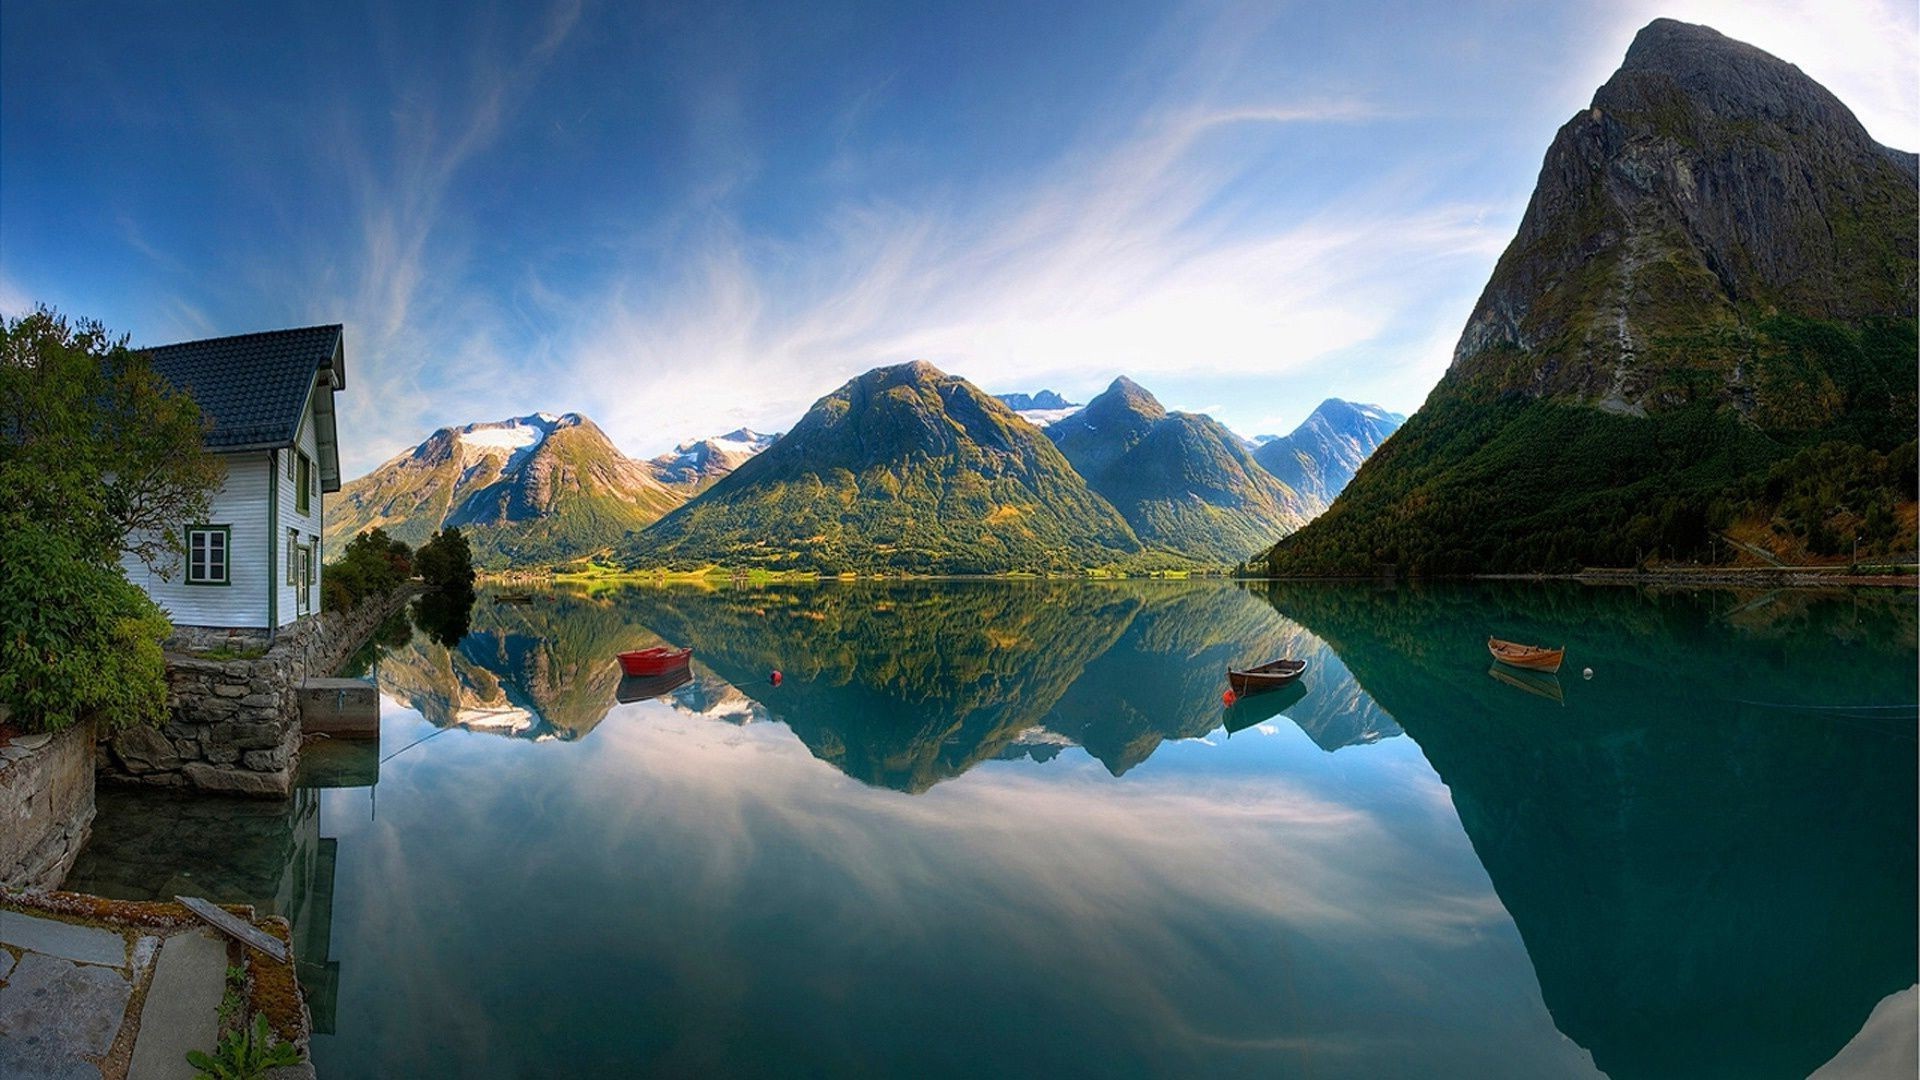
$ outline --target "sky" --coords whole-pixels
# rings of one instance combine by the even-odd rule
[[[1800,0],[1394,3],[725,3],[130,3],[12,0],[0,7],[0,311],[15,316],[43,303],[148,344],[317,323],[345,324],[349,383],[340,403],[343,469],[357,476],[441,426],[547,411],[587,414],[634,457],[742,426],[783,431],[817,398],[870,367],[924,358],[995,393],[1051,388],[1082,402],[1124,373],[1174,407],[1209,413],[1245,435],[1287,432],[1328,396],[1414,411],[1441,374],[1479,290],[1518,223],[1549,140],[1617,66],[1637,28],[1659,15],[1705,23],[1791,60],[1840,96],[1883,144],[1920,149],[1920,18],[1913,3]]]

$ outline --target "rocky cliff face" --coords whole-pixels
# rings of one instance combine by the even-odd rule
[[[1553,571],[1724,556],[1729,530],[1779,547],[1791,557],[1840,557],[1839,537],[1862,537],[1862,555],[1911,552],[1916,414],[1916,157],[1875,144],[1845,106],[1793,65],[1705,28],[1660,19],[1640,31],[1620,68],[1552,141],[1525,217],[1469,318],[1449,370],[1419,412],[1364,466],[1329,512],[1269,552],[1274,573]]]
[[[1916,157],[1877,144],[1842,102],[1791,64],[1704,27],[1661,18],[1640,31],[1619,70],[1553,140],[1518,233],[1497,265],[1455,350],[1454,371],[1490,369],[1502,383],[1540,395],[1565,396],[1636,414],[1710,393],[1746,411],[1762,406],[1753,373],[1742,361],[1749,323],[1773,311],[1852,324],[1872,316],[1911,316],[1915,307]],[[1514,369],[1510,353],[1524,354],[1529,362]],[[1674,378],[1676,369],[1708,378]]]

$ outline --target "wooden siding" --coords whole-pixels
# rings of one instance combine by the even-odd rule
[[[296,484],[286,476],[295,451],[288,449],[220,455],[228,467],[226,480],[215,497],[205,524],[230,526],[230,583],[225,585],[187,585],[183,559],[167,580],[130,557],[121,560],[128,578],[147,591],[177,625],[266,629],[272,614],[282,628],[319,609],[321,568],[327,556],[322,547],[325,497],[318,480],[316,428],[310,399],[298,435],[298,448],[315,461],[313,491],[307,514],[297,512]],[[286,581],[290,530],[314,549],[314,579],[305,608],[299,604],[299,587]],[[277,513],[270,513],[269,492],[277,493]]]
[[[230,584],[187,585],[183,560],[173,567],[169,581],[129,556],[121,561],[129,580],[145,589],[177,625],[259,628],[268,626],[269,528],[266,512],[270,455],[264,451],[220,455],[226,466],[226,477],[203,524],[231,526]],[[182,539],[187,523],[178,526]]]
[[[319,609],[321,566],[328,557],[321,547],[324,517],[324,493],[320,491],[315,420],[310,399],[301,423],[297,447],[315,462],[311,472],[314,491],[306,514],[298,513],[296,483],[288,478],[289,471],[298,476],[297,466],[290,470],[287,465],[295,453],[288,449],[276,451],[279,499],[277,532],[273,547],[276,570],[273,581],[278,592],[277,613],[280,625],[285,626]],[[286,583],[289,531],[297,531],[301,542],[315,548],[315,579],[309,595],[309,605],[305,610],[298,606],[299,592],[297,586]],[[330,392],[321,386],[315,393]]]

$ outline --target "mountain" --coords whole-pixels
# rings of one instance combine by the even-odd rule
[[[1011,569],[1066,570],[1110,564],[1140,550],[1139,542],[1121,516],[1095,494],[1040,431],[967,382],[919,361],[870,371],[816,402],[787,435],[625,545],[619,554],[628,565],[691,567],[723,562],[776,569],[893,570],[935,573],[993,572]]]
[[[1205,561],[1239,563],[1278,536],[1300,526],[1311,513],[1301,497],[1258,465],[1237,435],[1205,415],[1166,411],[1150,392],[1122,376],[1078,412],[1049,426],[1045,431],[1092,489],[1120,511],[1142,543]]]
[[[1017,412],[1032,410],[1055,410],[1078,407],[1050,389],[1044,389],[1037,394],[1015,393],[996,395],[996,398]]]
[[[1081,409],[1079,404],[1068,401],[1052,390],[1043,390],[1036,394],[1017,393],[997,395],[997,399],[1015,411],[1017,415],[1038,427],[1045,427]]]
[[[1314,506],[1314,515],[1329,507],[1364,462],[1407,418],[1372,405],[1350,403],[1330,397],[1288,436],[1257,436],[1252,455],[1256,462]]]
[[[763,434],[744,427],[720,436],[678,444],[672,452],[650,460],[655,477],[663,484],[699,492],[778,440],[779,434]]]
[[[1619,69],[1552,141],[1526,214],[1469,318],[1450,367],[1423,407],[1367,462],[1329,512],[1270,551],[1274,573],[1469,572],[1631,564],[1645,557],[1704,558],[1728,550],[1720,531],[1795,554],[1841,556],[1857,534],[1864,554],[1912,549],[1915,455],[1916,157],[1876,144],[1843,104],[1793,65],[1706,28],[1660,19],[1639,32]]]
[[[561,416],[539,413],[507,420],[440,429],[417,446],[346,485],[327,505],[326,547],[335,551],[360,530],[377,526],[416,547],[442,526],[457,526],[470,537],[477,563],[486,567],[557,562],[604,549],[633,530],[643,528],[684,501],[686,494],[663,487],[646,464],[623,456],[593,421],[572,412]]]

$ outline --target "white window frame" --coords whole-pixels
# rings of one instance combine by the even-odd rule
[[[310,515],[312,511],[313,480],[315,472],[311,458],[301,450],[297,453],[298,467],[296,479],[296,512],[305,515]]]
[[[185,583],[191,585],[210,585],[225,586],[231,584],[231,526],[222,524],[198,524],[188,526],[185,531],[186,561]],[[218,556],[217,566],[215,560],[216,552]]]

